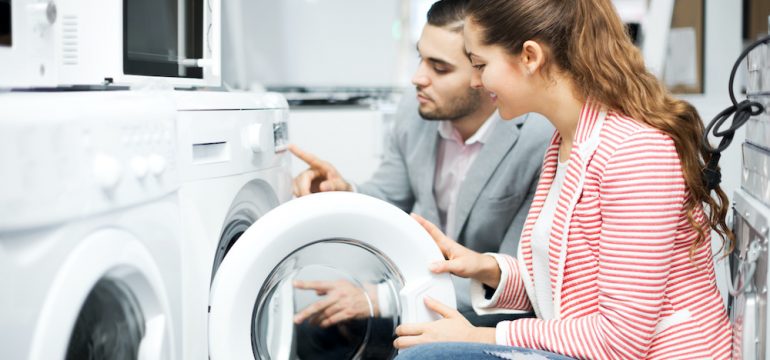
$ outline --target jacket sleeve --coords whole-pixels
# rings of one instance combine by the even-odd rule
[[[642,130],[632,135],[609,157],[602,179],[599,196],[601,224],[598,248],[598,312],[585,317],[549,320],[525,319],[499,323],[497,327],[497,340],[503,344],[550,351],[581,359],[643,359],[653,338],[661,313],[677,229],[681,219],[686,190],[679,159],[672,140],[667,136],[652,130]]]
[[[472,304],[475,312],[480,315],[503,313],[527,313],[532,311],[532,307],[526,292],[519,268],[518,261],[513,257],[506,255],[487,253],[487,255],[492,255],[496,259],[501,271],[501,276],[498,288],[494,290],[473,279],[470,286]]]
[[[415,121],[413,113],[417,114],[416,105],[412,106],[412,101],[407,100],[401,103],[396,114],[396,122],[390,132],[384,152],[382,161],[372,177],[366,182],[355,187],[357,192],[378,198],[394,205],[406,212],[411,212],[415,202],[415,196],[411,186],[405,154],[406,138],[409,134],[409,121]]]

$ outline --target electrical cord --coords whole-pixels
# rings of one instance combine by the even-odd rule
[[[765,111],[764,106],[757,102],[751,101],[747,99],[740,102],[736,100],[733,89],[734,80],[737,70],[742,62],[751,51],[762,44],[770,43],[770,35],[756,41],[749,46],[742,52],[733,66],[729,80],[729,94],[732,105],[718,114],[709,124],[704,131],[703,148],[711,155],[705,169],[703,171],[703,177],[704,183],[709,191],[716,189],[721,181],[721,173],[718,167],[718,163],[721,157],[721,153],[729,146],[733,139],[735,132],[749,120],[751,116],[756,116]],[[715,137],[721,138],[719,145],[715,148],[710,145],[709,140],[709,132]],[[730,127],[724,130],[721,129],[732,114],[733,116]]]

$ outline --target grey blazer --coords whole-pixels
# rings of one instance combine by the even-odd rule
[[[515,256],[522,228],[535,192],[545,151],[554,129],[548,120],[540,115],[531,113],[509,121],[502,120],[496,113],[492,133],[469,170],[460,188],[457,200],[457,224],[455,232],[447,235],[461,244],[478,252],[499,252]],[[382,163],[368,182],[357,186],[357,191],[389,202],[407,212],[417,213],[435,224],[439,224],[439,217],[433,188],[439,135],[438,122],[424,120],[419,115],[415,98],[407,94],[396,115],[396,120],[387,145]],[[462,312],[470,309],[468,281],[455,279],[458,307]]]

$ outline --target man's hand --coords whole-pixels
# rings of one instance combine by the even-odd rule
[[[347,280],[327,281],[305,281],[297,280],[293,282],[296,289],[313,290],[319,295],[325,295],[325,297],[310,305],[295,315],[294,320],[295,324],[299,324],[308,319],[313,323],[325,328],[350,319],[359,319],[378,316],[379,312],[377,302],[376,286],[372,286],[365,290],[357,287]]]
[[[435,225],[416,214],[411,215],[429,233],[440,249],[446,260],[436,262],[430,265],[430,270],[435,273],[443,273],[448,272],[461,277],[475,279],[495,289],[496,289],[499,283],[501,275],[501,271],[494,257],[473,251],[461,245],[449,238],[439,229]]]
[[[315,156],[300,149],[291,143],[288,148],[292,154],[309,165],[309,168],[298,175],[293,181],[293,190],[294,196],[299,197],[318,192],[337,191],[352,191],[352,186],[346,182],[336,169],[329,163],[320,159]]]
[[[456,310],[441,303],[433,299],[425,297],[425,305],[430,309],[442,316],[442,319],[433,322],[410,324],[402,324],[396,328],[396,334],[398,337],[393,344],[397,349],[402,349],[422,344],[436,342],[466,342],[495,343],[495,328],[491,328],[475,327]]]

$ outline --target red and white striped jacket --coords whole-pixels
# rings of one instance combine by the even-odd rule
[[[598,104],[589,102],[583,108],[577,129],[566,176],[558,202],[549,241],[549,263],[555,319],[543,320],[534,318],[502,322],[497,326],[497,343],[550,351],[581,359],[727,359],[731,353],[731,329],[715,280],[710,242],[698,247],[691,259],[690,250],[698,232],[688,223],[683,204],[688,193],[673,140],[665,134],[616,112],[607,112]],[[556,171],[560,137],[556,133],[545,155],[542,175],[521,237],[517,259],[503,255],[495,255],[503,271],[500,285],[491,299],[484,299],[479,283],[471,290],[476,309],[513,309],[538,311],[534,295],[531,234],[533,226],[543,206]],[[705,222],[705,215],[701,209],[697,214],[697,221]]]

